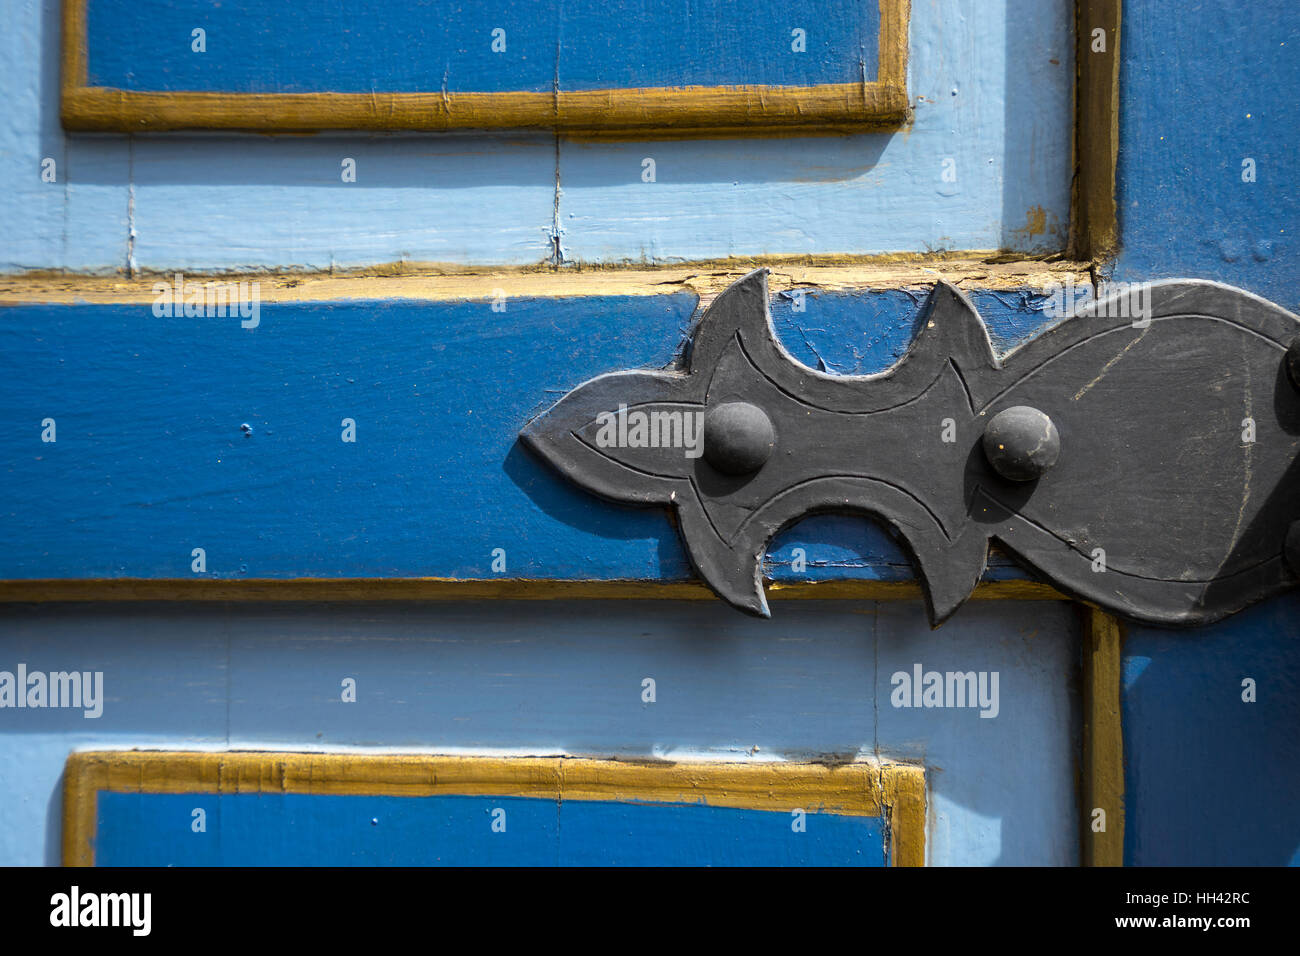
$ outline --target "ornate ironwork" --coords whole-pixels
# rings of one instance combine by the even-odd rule
[[[920,332],[903,359],[884,373],[851,377],[825,374],[797,363],[780,345],[770,320],[765,270],[757,270],[720,294],[699,321],[679,368],[604,374],[576,388],[522,431],[523,440],[577,485],[613,501],[673,508],[685,547],[701,578],[724,600],[752,614],[769,615],[760,573],[767,544],[780,529],[814,512],[866,512],[886,520],[904,541],[921,574],[932,624],[943,622],[962,604],[982,575],[992,540],[1062,591],[1134,620],[1179,626],[1213,621],[1296,584],[1300,559],[1300,486],[1296,457],[1300,434],[1299,319],[1276,305],[1238,289],[1206,281],[1163,281],[1086,303],[1065,320],[999,358],[972,302],[958,289],[940,282],[929,297]]]

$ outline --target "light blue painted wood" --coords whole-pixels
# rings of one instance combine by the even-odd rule
[[[812,254],[1004,248],[1033,253],[1063,249],[1068,223],[1073,70],[1073,4],[1067,0],[942,0],[912,5],[910,85],[916,120],[907,131],[834,138],[561,144],[561,225],[564,256],[578,262],[667,262],[734,255]],[[644,160],[654,159],[655,182],[643,182]]]
[[[493,577],[557,579],[686,579],[691,572],[666,511],[605,504],[570,485],[516,443],[519,429],[571,388],[605,371],[668,365],[690,326],[697,298],[686,295],[506,300],[506,312],[494,312],[489,302],[265,303],[251,329],[237,317],[158,317],[150,304],[0,308],[0,330],[9,345],[0,355],[0,529],[10,547],[0,550],[0,578],[92,578]],[[926,292],[891,290],[805,295],[801,313],[789,297],[776,296],[772,313],[779,333],[798,361],[836,373],[862,374],[890,367],[913,341]],[[863,518],[819,518],[788,530],[774,543],[768,572],[783,581],[848,577],[899,580],[914,574],[897,542]],[[979,292],[973,297],[998,343],[1005,348],[1047,322],[1035,293]],[[44,420],[54,419],[57,442],[43,442]],[[794,570],[795,548],[803,548],[808,571]],[[354,422],[356,442],[343,442],[345,418]],[[192,570],[196,547],[206,552],[201,575]],[[505,550],[505,570],[492,568],[497,548]]]
[[[949,848],[951,862],[972,865],[1075,865],[1078,861],[1078,820],[1075,768],[1080,742],[1076,671],[1078,656],[1076,609],[1070,605],[1016,601],[971,603],[940,630],[921,634],[916,618],[918,609],[910,602],[880,602],[875,605],[875,736],[883,754],[921,760],[931,769],[930,845]],[[919,663],[925,672],[998,673],[998,716],[985,718],[975,709],[892,707],[893,674],[914,671]],[[1023,773],[1025,791],[1001,778],[1006,772]],[[1042,834],[1054,834],[1047,853]]]
[[[0,88],[4,93],[4,107],[0,114],[0,180],[3,184],[3,233],[0,237],[0,272],[46,269],[107,270],[125,268],[128,253],[129,155],[126,137],[66,137],[60,127],[58,109],[59,60],[57,54],[59,3],[16,0],[4,6],[4,29],[0,31]],[[54,160],[55,182],[42,181],[43,160]]]
[[[552,135],[535,133],[502,135],[350,137],[243,137],[173,134],[134,138],[134,259],[139,269],[238,270],[279,267],[319,270],[394,262],[499,263],[524,264],[542,261],[551,256],[554,206],[555,148]],[[354,160],[356,182],[342,182],[343,161]]]
[[[557,223],[569,262],[666,261],[737,254],[837,253],[1007,247],[1037,252],[1062,248],[1068,214],[1072,58],[1069,0],[953,0],[913,5],[910,72],[917,121],[908,131],[850,138],[789,138],[638,144],[563,144],[559,157],[553,136],[251,136],[247,135],[65,136],[58,123],[58,20],[55,5],[20,0],[6,20],[0,86],[13,93],[0,126],[0,167],[9,191],[6,208],[18,226],[0,235],[0,271],[59,268],[108,273],[124,269],[130,257],[140,269],[318,269],[400,261],[522,265],[551,259]],[[40,159],[62,154],[60,186],[40,183]],[[1042,207],[1045,233],[1023,233],[1029,211]],[[657,184],[642,183],[642,158],[657,158]],[[342,159],[357,159],[357,183],[340,181]],[[957,181],[941,179],[946,158],[953,158]]]
[[[1300,148],[1300,99],[1294,93],[1300,83],[1300,5],[1282,0],[1242,4],[1227,0],[1201,0],[1191,5],[1173,0],[1145,0],[1125,5],[1117,189],[1122,247],[1114,279],[1138,282],[1170,276],[1194,276],[1238,285],[1294,310],[1300,306],[1300,245],[1296,236],[1300,215]],[[1247,160],[1253,161],[1253,182],[1244,181]]]
[[[59,776],[71,748],[134,747],[330,750],[360,748],[449,753],[550,754],[735,760],[892,758],[924,762],[929,783],[929,843],[931,864],[1071,864],[1077,861],[1078,825],[1074,791],[1077,709],[1073,679],[1078,650],[1073,609],[1063,603],[972,603],[941,630],[930,631],[920,602],[789,602],[769,621],[755,621],[714,603],[593,601],[392,604],[315,607],[299,605],[9,606],[0,609],[0,669],[104,671],[104,715],[92,720],[67,710],[0,710],[0,865],[58,860]],[[998,717],[982,718],[976,708],[894,708],[892,674],[923,670],[999,672]],[[357,702],[340,701],[343,678],[356,679]],[[656,703],[642,703],[642,680],[656,680]]]
[[[59,122],[59,4],[22,0],[7,11],[0,68],[0,87],[9,94],[0,124],[0,174],[5,179],[7,228],[0,238],[0,273],[53,268],[102,273],[141,269],[320,269],[402,261],[511,264],[534,263],[550,256],[555,193],[555,147],[552,135],[445,137],[362,136],[338,137],[178,136],[138,137],[64,133]],[[41,160],[48,155],[57,161],[58,184],[41,182]],[[341,162],[345,157],[357,160],[356,183],[343,184]]]

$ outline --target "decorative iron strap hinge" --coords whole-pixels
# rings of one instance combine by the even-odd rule
[[[871,513],[890,523],[910,551],[922,578],[931,621],[937,627],[965,601],[984,571],[992,540],[1062,591],[1128,619],[1190,626],[1215,620],[1296,584],[1300,562],[1300,478],[1295,461],[1300,434],[1300,319],[1276,305],[1238,289],[1206,281],[1168,281],[1139,286],[1140,318],[1114,296],[1088,302],[1068,318],[999,359],[976,309],[962,291],[940,282],[929,297],[920,332],[903,359],[885,373],[837,377],[802,366],[779,345],[768,311],[766,269],[733,283],[703,314],[676,369],[620,371],[590,379],[524,428],[522,439],[570,480],[614,502],[673,507],[687,553],[702,579],[723,599],[748,613],[769,616],[760,573],[768,542],[783,528],[812,513]]]

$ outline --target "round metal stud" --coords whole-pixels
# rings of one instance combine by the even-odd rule
[[[1004,478],[1014,481],[1031,481],[1037,479],[1056,463],[1060,452],[1060,437],[1055,425],[1045,413],[1028,406],[1014,406],[1003,410],[993,417],[986,427],[983,437],[984,452],[993,469]]]
[[[731,475],[751,474],[761,468],[770,455],[774,444],[774,431],[770,419],[760,408],[745,402],[731,402],[722,404],[708,410],[705,417],[703,455],[707,462],[718,471]]]

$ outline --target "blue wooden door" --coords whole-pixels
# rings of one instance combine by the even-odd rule
[[[891,369],[922,330],[937,282],[962,290],[1003,356],[1061,320],[1061,295],[1178,276],[1226,282],[1296,311],[1295,101],[1297,15],[1289,4],[1126,2],[1055,0],[566,4],[322,2],[69,0],[14,9],[0,80],[11,108],[0,138],[8,220],[0,257],[0,863],[156,864],[895,865],[1290,863],[1298,858],[1294,597],[1280,597],[1199,632],[1126,625],[1079,604],[998,549],[964,607],[934,631],[909,549],[885,524],[842,513],[815,514],[779,532],[760,564],[772,619],[746,618],[717,601],[696,573],[668,509],[626,507],[588,495],[523,447],[519,431],[573,388],[610,371],[672,368],[709,303],[752,268],[767,267],[772,325],[785,351],[815,374],[858,377]]]

